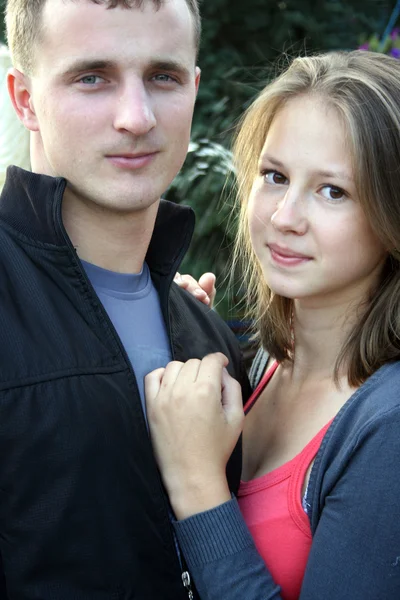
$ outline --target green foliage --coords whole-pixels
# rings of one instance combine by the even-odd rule
[[[385,0],[348,0],[344,1],[332,0],[249,0],[245,2],[238,0],[205,0],[202,4],[203,26],[203,39],[200,59],[202,78],[193,130],[194,138],[205,137],[212,139],[216,136],[221,140],[229,140],[229,132],[232,124],[260,87],[276,73],[281,57],[312,51],[322,51],[357,47],[360,35],[365,32],[369,35],[375,31],[382,31],[393,7],[393,1]]]
[[[230,199],[233,195],[232,184],[233,165],[231,152],[225,147],[206,138],[202,138],[195,143],[191,143],[185,165],[185,169],[176,177],[169,190],[168,195],[186,199],[185,203],[193,208],[197,215],[201,215],[197,222],[192,242],[184,263],[182,272],[189,272],[197,278],[206,271],[212,270],[216,274],[218,282],[224,282],[227,278],[227,267],[229,263],[230,251],[234,235],[234,228],[231,219],[231,211]],[[228,314],[229,300],[226,293],[218,296],[218,309],[224,316]]]

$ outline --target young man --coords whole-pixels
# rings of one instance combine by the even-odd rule
[[[32,173],[10,167],[0,203],[0,366],[0,598],[27,600],[146,599],[180,600],[187,597],[170,521],[170,513],[147,433],[143,393],[143,375],[173,359],[184,360],[221,350],[230,360],[229,370],[246,386],[235,339],[212,311],[171,282],[189,243],[193,226],[192,211],[159,199],[183,163],[188,146],[192,114],[200,75],[195,65],[200,26],[196,0],[148,0],[132,2],[112,0],[9,0],[7,6],[7,33],[15,68],[9,73],[9,92],[18,116],[31,133]],[[240,453],[235,450],[230,467],[232,490],[238,484]]]

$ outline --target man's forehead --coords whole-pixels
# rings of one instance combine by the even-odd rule
[[[90,0],[47,0],[42,17],[43,39],[48,41],[52,40],[55,46],[67,41],[78,44],[83,42],[90,49],[91,38],[95,47],[99,49],[98,41],[100,36],[104,34],[101,46],[106,45],[109,37],[114,35],[119,47],[127,48],[144,43],[148,46],[148,41],[139,34],[147,31],[152,34],[151,44],[155,52],[162,54],[168,45],[173,53],[186,46],[195,45],[194,21],[185,0],[165,0],[159,9],[151,0],[146,0],[141,7],[124,8],[119,6],[109,9],[106,4],[99,4]],[[158,50],[162,45],[162,52]]]
[[[185,0],[169,0],[157,11],[151,2],[149,7],[127,9],[119,8],[107,9],[105,5],[99,5],[89,0],[48,0],[49,7],[44,15],[42,37],[35,53],[36,72],[46,72],[57,76],[71,70],[73,63],[85,60],[102,61],[127,68],[143,69],[152,64],[161,63],[175,63],[180,65],[179,69],[193,70],[196,59],[196,47],[193,20]]]
[[[158,13],[164,15],[172,10],[179,11],[180,15],[186,14],[192,22],[193,19],[191,11],[186,0],[126,0],[110,2],[99,0],[46,0],[43,6],[42,15],[42,19],[45,21],[51,17],[56,18],[65,12],[68,8],[78,14],[82,14],[89,10],[94,14],[104,12],[108,15],[118,11],[141,13],[145,13],[157,19]]]

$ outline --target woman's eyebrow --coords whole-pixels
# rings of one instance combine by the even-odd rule
[[[324,169],[322,170],[316,170],[315,173],[317,175],[325,178],[336,178],[346,180],[350,182],[354,182],[354,178],[347,172],[338,170],[328,170]],[[269,154],[263,154],[260,158],[260,162],[267,161],[273,165],[279,168],[284,169],[285,167],[284,163],[280,161],[271,155]]]

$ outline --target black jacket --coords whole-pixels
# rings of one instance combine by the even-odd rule
[[[116,332],[86,276],[61,220],[61,203],[66,180],[32,174],[12,166],[0,200],[0,577],[0,598],[11,600],[134,600],[183,600],[188,598],[181,581],[181,570],[175,549],[167,503],[147,433],[134,373]],[[146,259],[159,294],[174,358],[182,361],[218,350],[230,358],[230,370],[248,391],[235,338],[216,314],[171,282],[190,241],[194,222],[192,210],[162,201]],[[240,450],[236,448],[229,467],[232,490],[237,487],[240,474]]]

